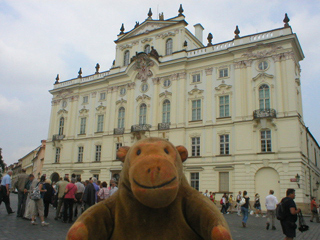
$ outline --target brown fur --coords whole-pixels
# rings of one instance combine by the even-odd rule
[[[69,231],[67,236],[67,240],[87,240],[110,239],[115,240],[130,239],[139,239],[143,240],[154,239],[176,239],[191,240],[204,239],[213,240],[232,239],[226,222],[214,204],[207,198],[189,186],[182,170],[182,162],[186,160],[188,155],[187,150],[182,146],[174,147],[170,142],[157,138],[148,138],[135,143],[131,148],[123,147],[118,150],[118,157],[124,164],[120,179],[119,190],[110,198],[93,206],[83,213]]]

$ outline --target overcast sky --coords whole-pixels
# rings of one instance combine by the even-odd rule
[[[320,46],[319,42],[320,32],[320,1],[278,0],[261,1],[251,0],[234,1],[216,0],[188,0],[184,1],[168,0],[155,1],[151,0],[119,1],[101,0],[54,0],[0,0],[0,147],[5,161],[8,165],[17,161],[39,145],[42,139],[47,139],[51,105],[51,94],[47,91],[52,89],[56,74],[60,73],[60,82],[76,77],[78,71],[81,66],[84,76],[94,73],[96,63],[100,63],[101,71],[109,70],[115,55],[115,40],[120,31],[121,24],[124,23],[125,31],[132,29],[136,21],[143,22],[147,17],[148,9],[152,8],[153,18],[157,19],[158,13],[163,12],[165,19],[177,16],[180,3],[182,2],[189,30],[194,33],[193,25],[200,22],[204,28],[204,42],[210,31],[213,35],[213,44],[233,39],[235,26],[239,24],[240,36],[248,35],[277,28],[283,27],[284,14],[288,13],[293,31],[297,34],[305,56],[304,60],[300,62],[302,71],[301,81],[305,124],[317,139],[320,140],[320,130],[318,126],[320,121],[319,106]]]

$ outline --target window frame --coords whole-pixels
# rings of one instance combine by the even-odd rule
[[[219,78],[225,78],[229,77],[229,68],[225,67],[227,68],[222,68],[218,70],[219,72]]]
[[[230,190],[230,176],[229,172],[219,172],[219,192],[229,192]],[[227,182],[226,180],[227,178]]]
[[[60,117],[59,122],[59,133],[58,131],[59,135],[63,135],[64,129],[64,124],[65,120],[64,117]]]
[[[194,73],[196,74],[192,74],[192,83],[200,83],[201,81],[201,74],[199,73]]]
[[[125,109],[124,107],[120,107],[118,110],[118,125],[117,123],[118,128],[124,128],[125,120]]]
[[[201,99],[194,99],[192,100],[191,101],[191,121],[198,121],[202,120],[202,115],[201,109],[202,105],[201,107],[202,102]],[[194,104],[195,102],[195,106]]]
[[[263,83],[265,84],[260,85],[258,90],[259,104],[259,109],[262,110],[266,110],[271,108],[270,88],[269,86],[270,85]],[[269,94],[268,95],[268,96],[265,95]]]
[[[122,147],[122,143],[118,143],[120,142],[116,143],[116,152],[115,150],[116,156],[116,160],[117,158],[117,152],[120,147]]]
[[[197,190],[198,192],[200,188],[200,173],[198,172],[190,172],[190,186]]]
[[[149,44],[146,44],[144,47],[144,53],[149,54],[151,52],[151,48]]]
[[[201,156],[201,141],[200,137],[191,137],[191,156],[193,157],[197,157]]]
[[[270,129],[263,129],[261,130],[260,130],[261,152],[264,153],[272,152],[272,133]],[[264,132],[264,137],[263,135]],[[268,135],[269,132],[269,137]]]
[[[59,147],[56,148],[55,157],[55,163],[60,163],[61,152],[61,148]]]
[[[104,114],[99,114],[97,117],[97,132],[103,132],[104,120]]]
[[[85,104],[88,104],[89,97],[87,96],[83,96],[83,102],[81,103]]]
[[[147,105],[144,103],[142,103],[139,107],[139,125],[141,125],[146,124],[147,120]],[[143,110],[144,108],[144,112]]]
[[[130,63],[130,51],[128,50],[127,49],[124,53],[123,65],[126,66],[128,66]]]
[[[100,145],[95,145],[95,162],[101,162],[101,156],[102,146]]]
[[[80,120],[80,133],[78,134],[86,134],[86,121],[87,117],[81,117]]]
[[[107,93],[103,92],[101,93],[100,94],[100,101],[102,101],[106,99],[106,94]],[[102,98],[102,96],[103,96],[103,97]]]
[[[163,101],[162,108],[162,123],[170,123],[171,111],[171,104],[170,100],[166,99]]]
[[[219,96],[219,117],[221,118],[226,117],[230,117],[230,96],[228,95],[223,95]],[[226,104],[226,96],[228,101]],[[223,102],[220,101],[223,99]]]
[[[79,146],[78,149],[78,162],[83,162],[83,158],[84,148],[83,146]]]
[[[174,39],[170,38],[166,40],[166,46],[165,44],[166,48],[165,46],[166,53],[165,51],[166,54],[164,55],[171,55],[173,52],[173,40]]]
[[[220,135],[219,136],[219,143],[220,155],[230,155],[230,135],[228,134],[222,134]]]

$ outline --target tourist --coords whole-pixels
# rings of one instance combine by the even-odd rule
[[[248,218],[248,216],[249,206],[251,209],[250,201],[249,203],[250,199],[247,195],[247,191],[243,191],[243,198],[245,199],[245,203],[241,206],[241,211],[243,216],[242,223],[243,227],[246,227],[247,222]]]
[[[259,214],[262,216],[261,210],[260,197],[258,193],[255,194],[255,199],[254,208],[256,209],[255,214],[256,212],[256,217],[259,217]]]
[[[109,189],[107,188],[107,184],[105,181],[100,185],[102,186],[99,191],[98,194],[99,201],[101,201],[107,199],[109,197],[110,193]]]
[[[25,186],[29,179],[29,175],[27,174],[25,169],[22,169],[20,174],[17,175],[16,180],[14,186],[14,188],[17,188],[18,192],[18,204],[17,213],[17,217],[23,217],[25,212],[26,203],[27,197],[27,193],[25,193]]]
[[[222,214],[226,214],[227,212],[227,198],[226,193],[224,193],[220,201],[221,208],[221,212]]]
[[[13,171],[12,170],[8,170],[6,175],[2,178],[1,184],[0,195],[0,206],[2,201],[5,203],[6,209],[8,214],[11,214],[15,212],[11,210],[10,204],[10,195],[11,181],[11,177],[13,173]]]
[[[92,180],[86,180],[86,184],[84,192],[82,199],[82,200],[84,204],[84,210],[88,209],[91,206],[95,204],[95,199],[96,193],[93,183],[92,185]]]
[[[47,190],[44,194],[43,203],[44,201],[44,217],[47,218],[48,216],[49,210],[49,206],[52,202],[52,200],[54,196],[54,190],[52,186],[51,185],[51,181],[50,179],[46,179],[44,184],[44,188]]]
[[[97,195],[100,189],[99,185],[97,183],[97,178],[93,177],[92,177],[92,183],[94,187],[95,191],[95,203],[97,203]]]
[[[281,200],[281,202],[285,211],[286,218],[284,220],[280,220],[281,225],[283,232],[286,237],[285,240],[292,240],[295,236],[296,238],[296,227],[297,227],[296,223],[297,219],[297,214],[302,211],[300,210],[302,209],[297,209],[296,205],[293,199],[295,199],[295,190],[293,189],[287,189],[286,193],[286,197]]]
[[[213,191],[210,196],[210,200],[215,204],[215,194]]]
[[[278,202],[277,198],[273,195],[275,191],[271,190],[270,189],[269,194],[266,198],[265,207],[266,205],[267,213],[267,222],[266,229],[268,230],[270,226],[270,218],[271,220],[272,226],[272,230],[276,230],[275,223],[275,214],[276,206],[278,203]]]
[[[229,211],[229,213],[232,213],[233,209],[233,195],[230,195],[228,199]]]
[[[31,211],[31,223],[32,225],[36,225],[35,219],[38,214],[41,220],[41,224],[42,226],[46,226],[50,224],[44,221],[44,205],[43,200],[44,194],[47,190],[44,187],[45,180],[45,176],[43,176],[40,178],[40,182],[35,186],[39,188],[40,194],[40,199],[35,200],[31,199],[30,203]],[[33,189],[30,190],[33,191]]]
[[[75,195],[77,192],[77,187],[75,184],[76,180],[75,178],[71,178],[71,182],[67,184],[66,188],[65,188],[64,207],[63,222],[66,223],[68,218],[68,222],[71,223],[73,222],[73,204],[76,199]]]
[[[207,197],[209,197],[210,196],[208,192],[208,191],[207,189],[203,195]]]
[[[60,218],[61,218],[61,212],[60,212],[64,201],[63,199],[65,191],[65,189],[68,183],[68,178],[66,175],[63,180],[58,181],[56,185],[57,187],[58,203],[56,211],[56,215],[54,219],[57,220]]]
[[[81,208],[82,203],[82,199],[84,192],[85,187],[81,182],[81,178],[79,177],[78,176],[77,181],[75,184],[77,187],[77,192],[75,196],[76,198],[76,202],[74,204],[74,217],[77,217],[79,212],[79,216],[80,215],[80,211],[79,207]]]
[[[311,206],[311,212],[312,216],[311,217],[310,222],[313,222],[313,218],[316,218],[316,222],[319,223],[320,221],[319,222],[318,207],[319,207],[316,202],[316,198],[314,197],[312,197]]]
[[[242,198],[241,193],[241,191],[239,191],[239,192],[236,199],[237,205],[237,215],[240,216],[241,216],[241,206],[240,202]]]
[[[32,216],[31,209],[31,202],[30,195],[31,193],[38,183],[38,182],[37,178],[36,180],[33,174],[30,174],[29,177],[29,179],[25,186],[25,190],[24,190],[27,195],[26,207],[25,212],[23,218],[23,219],[32,221],[31,220],[31,214]]]
[[[111,187],[110,192],[110,196],[111,196],[118,190],[116,182],[116,179],[111,179],[110,182]]]

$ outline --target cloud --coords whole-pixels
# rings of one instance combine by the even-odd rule
[[[11,99],[9,99],[4,96],[0,94],[0,116],[5,114],[9,114],[19,112],[21,108],[22,104],[22,102],[18,99],[15,97]]]

